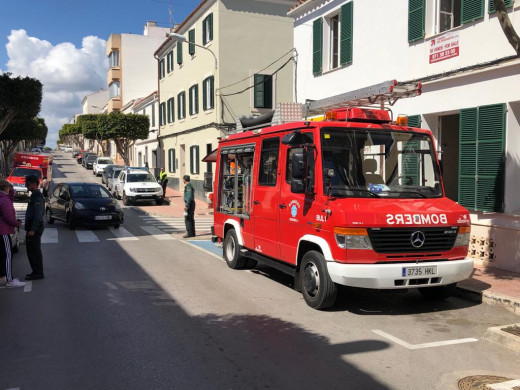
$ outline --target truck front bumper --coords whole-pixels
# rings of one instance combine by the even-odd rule
[[[375,289],[401,289],[452,284],[468,278],[471,274],[473,270],[473,258],[466,258],[461,260],[413,263],[379,264],[347,264],[331,261],[327,262],[328,271],[332,281],[338,284],[348,286]],[[408,270],[417,267],[436,267],[436,273],[433,275],[403,276]]]

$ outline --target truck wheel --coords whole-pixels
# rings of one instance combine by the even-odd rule
[[[241,269],[245,267],[247,259],[240,255],[240,251],[241,247],[239,244],[236,233],[234,229],[230,229],[226,234],[223,247],[223,256],[228,266],[233,269]]]
[[[126,195],[127,194],[123,193],[122,200],[123,200],[123,204],[126,206],[129,206],[131,202],[130,201]]]
[[[299,275],[302,288],[302,294],[306,303],[311,307],[319,310],[331,307],[335,302],[337,295],[337,287],[330,277],[327,270],[326,262],[322,254],[316,251],[309,251],[304,256],[301,263]]]
[[[428,287],[418,288],[419,292],[426,298],[432,300],[437,300],[441,301],[447,299],[455,293],[456,289],[457,283],[445,285],[444,286]]]
[[[46,211],[46,219],[48,224],[53,224],[55,220],[52,216],[50,208],[47,208]]]

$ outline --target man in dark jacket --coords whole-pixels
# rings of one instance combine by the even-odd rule
[[[30,175],[26,177],[25,182],[27,188],[32,194],[26,210],[25,222],[27,255],[32,269],[32,273],[26,275],[26,280],[36,280],[44,278],[43,265],[43,258],[41,250],[41,238],[44,229],[43,222],[43,218],[45,210],[45,205],[44,198],[39,189],[39,179],[34,175]]]
[[[184,199],[185,205],[184,209],[185,223],[187,231],[187,234],[182,237],[184,238],[195,237],[195,223],[194,219],[195,203],[195,191],[193,186],[190,181],[190,175],[186,175],[182,178],[185,185],[184,190]]]

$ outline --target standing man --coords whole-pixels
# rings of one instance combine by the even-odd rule
[[[25,183],[27,188],[32,194],[26,210],[25,222],[27,255],[32,269],[32,273],[26,275],[26,280],[36,280],[44,278],[43,265],[43,258],[41,250],[41,238],[44,229],[43,220],[45,209],[43,196],[38,188],[39,181],[37,176],[33,175],[30,175],[25,178]]]
[[[184,209],[185,223],[187,231],[187,234],[182,237],[184,238],[195,237],[195,223],[194,219],[195,203],[194,188],[190,181],[190,175],[186,175],[182,178],[185,185],[184,190],[184,199],[185,205]]]
[[[164,167],[162,167],[160,171],[159,178],[160,183],[163,189],[163,197],[166,198],[166,189],[168,181],[168,177],[166,172],[165,171]]]

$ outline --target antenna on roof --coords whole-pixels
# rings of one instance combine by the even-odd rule
[[[173,0],[170,0],[169,3],[169,7],[168,9],[169,17],[170,30],[171,32],[174,26],[173,13]]]

